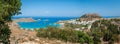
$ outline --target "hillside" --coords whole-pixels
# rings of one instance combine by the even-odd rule
[[[119,27],[120,23],[120,19],[102,19],[104,20],[100,20],[93,23],[91,28],[91,32],[93,36],[93,38],[94,38],[96,43],[99,42],[105,43],[105,42],[109,44],[111,43],[112,44],[116,43],[119,44],[120,40],[120,25]],[[100,39],[101,38],[103,39]],[[96,41],[97,40],[99,41]]]
[[[79,18],[103,18],[101,16],[95,13],[91,13],[93,14],[85,14]]]
[[[102,18],[99,14],[93,13],[92,14],[88,13],[89,14],[85,14],[81,16],[79,20],[86,21],[99,20]]]

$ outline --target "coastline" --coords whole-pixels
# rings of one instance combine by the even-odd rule
[[[32,22],[36,21],[32,18],[18,18],[20,19],[16,19],[12,21],[12,25],[16,25],[19,29],[26,30],[34,30],[34,28],[29,28],[31,29],[25,28],[19,27],[21,26],[17,23],[20,22]],[[40,28],[35,28],[38,29]]]
[[[46,19],[42,19],[41,21],[40,18],[37,19],[33,19],[33,18],[19,18],[19,19],[13,20],[13,22],[15,22],[17,25],[19,25],[19,27],[20,29],[24,29],[24,30],[34,30],[34,29],[46,28],[47,26],[53,26],[54,27],[55,26],[55,27],[58,27],[61,28],[62,25],[61,24],[56,23],[56,20],[54,21],[54,19],[51,21],[51,18],[50,19],[46,21]],[[34,28],[34,26],[36,26],[37,25],[37,27]],[[58,20],[57,22],[60,21]],[[39,22],[40,24],[38,24]],[[43,22],[44,24],[42,24]],[[42,27],[41,25],[43,25]],[[26,26],[28,26],[28,28]],[[40,25],[41,27],[39,27]],[[27,22],[29,22],[27,23]],[[47,23],[47,22],[49,22]],[[24,25],[24,24],[26,24]],[[30,25],[28,26],[28,25]],[[22,26],[20,27],[20,26]],[[29,27],[29,26],[31,26]],[[37,22],[36,22],[37,21]],[[40,22],[41,22],[41,23]],[[45,23],[44,22],[45,22]],[[33,24],[32,23],[33,23]],[[44,24],[45,24],[45,25]],[[25,27],[24,26],[25,26]],[[45,26],[45,27],[44,27]]]
[[[20,29],[19,25],[16,23],[20,20],[13,20],[13,21],[8,24],[10,25],[8,25],[11,31],[12,32],[10,36],[10,40],[11,44],[13,44],[17,41],[22,40],[20,39],[26,38],[33,37],[37,39],[36,34],[36,32],[35,31],[31,31],[22,29]],[[31,21],[33,21],[32,19]]]
[[[66,26],[66,24],[79,25],[87,25],[87,27],[82,27],[76,28],[78,27],[74,28],[74,30],[83,31],[87,28],[87,31],[90,31],[92,24],[93,23],[96,21],[103,20],[107,20],[116,19],[120,19],[120,18],[94,18],[89,20],[86,18],[80,18],[79,17],[80,21],[76,21],[79,19],[74,19],[62,21],[58,21],[57,23],[60,24],[62,29],[66,28],[65,24]]]
[[[34,30],[31,31],[31,30],[20,29],[20,28],[16,21],[13,20],[13,21],[9,23],[9,26],[11,31],[10,40],[10,44],[15,44],[17,42],[19,44],[26,44],[30,43],[31,44],[32,43],[37,44],[41,43],[39,44],[46,44],[50,43],[51,44],[57,43],[60,44],[58,43],[63,44],[74,44],[74,43],[62,41],[60,40],[54,39],[40,38],[36,36],[37,32]],[[31,40],[32,38],[32,42]]]
[[[18,27],[21,29],[26,30],[30,30],[39,29],[41,28],[25,28],[19,27],[21,26],[17,23],[20,22],[32,22],[37,21],[32,18],[18,18],[20,19],[13,20],[13,22],[16,26],[17,24],[17,28]],[[80,24],[82,23],[75,21],[79,19],[84,21],[86,19],[84,18],[78,18],[76,19],[64,20],[60,20],[54,23],[55,24],[59,24],[60,26],[58,27],[63,28],[65,28],[65,26],[64,26],[66,22],[68,23],[72,23],[73,22],[75,24]],[[113,19],[115,18],[100,18],[98,19],[94,19],[94,20],[107,19]],[[119,19],[120,18],[116,18],[115,19]]]
[[[21,20],[18,20],[16,21],[16,20],[13,20],[10,24],[9,26],[12,33],[11,36],[10,36],[11,38],[10,39],[13,44],[16,40],[21,39],[21,38],[24,39],[25,38],[29,39],[29,36],[31,39],[33,37],[35,39],[39,40],[37,42],[39,41],[40,42],[38,37],[36,37],[36,33],[35,30],[30,30],[30,29],[21,29],[18,24],[16,23]],[[65,22],[69,22],[70,23],[70,22],[74,22],[75,21],[76,22],[76,20],[78,20],[78,19],[64,20],[62,21],[61,19],[60,21],[56,22],[57,23],[61,25],[61,28],[63,28],[64,30],[65,26],[64,26]],[[116,19],[116,18],[101,18],[101,19]],[[34,22],[34,20],[29,20],[28,22]],[[75,30],[79,30],[80,31],[81,29],[77,28]],[[117,19],[120,19],[120,18],[117,18]],[[89,29],[91,25],[89,26]],[[20,43],[23,43],[20,41]],[[24,22],[23,20],[22,22]],[[21,40],[24,41],[24,40]],[[27,18],[28,19],[28,18]],[[31,19],[31,18],[30,19]],[[100,19],[99,19],[100,20]],[[26,21],[25,21],[26,22]],[[78,23],[79,23],[79,22]],[[84,23],[84,22],[83,22]],[[76,23],[75,23],[76,24]],[[15,39],[15,40],[14,40]],[[45,39],[46,40],[46,39]],[[29,41],[30,42],[30,41]],[[36,42],[35,43],[36,43]]]

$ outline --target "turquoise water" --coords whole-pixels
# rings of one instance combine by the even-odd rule
[[[25,28],[29,29],[33,28],[31,29],[36,28],[47,28],[45,27],[51,26],[58,27],[58,28],[62,26],[60,24],[56,24],[56,22],[58,22],[60,20],[65,20],[76,19],[78,17],[57,17],[59,18],[55,17],[41,17],[43,18],[39,17],[31,17],[35,20],[37,21],[31,22],[18,22],[18,23],[20,27],[21,28]],[[12,19],[24,18],[28,18],[26,17],[15,17],[13,18]]]

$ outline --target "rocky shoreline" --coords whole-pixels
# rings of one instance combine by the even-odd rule
[[[11,32],[12,32],[10,36],[10,42],[11,44],[20,43],[18,42],[22,43],[21,40],[23,41],[25,40],[26,42],[28,38],[35,37],[36,39],[36,32],[35,31],[31,31],[20,29],[19,24],[18,26],[17,22],[31,22],[35,21],[31,18],[21,18],[19,19],[13,20],[9,25]],[[26,39],[26,37],[27,37],[27,38]],[[23,39],[24,40],[22,40],[22,39]]]
[[[20,27],[18,23],[19,22],[32,22],[36,21],[32,18],[21,18],[13,20],[13,23],[12,21],[13,25],[15,25],[21,29],[26,30],[35,30],[33,29],[29,29],[25,28],[25,29]]]
[[[21,18],[13,20],[13,22],[32,22],[36,21],[32,18]]]

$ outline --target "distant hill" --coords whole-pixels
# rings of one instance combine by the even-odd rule
[[[103,18],[101,16],[95,13],[91,13],[93,14],[85,14],[79,18]]]

